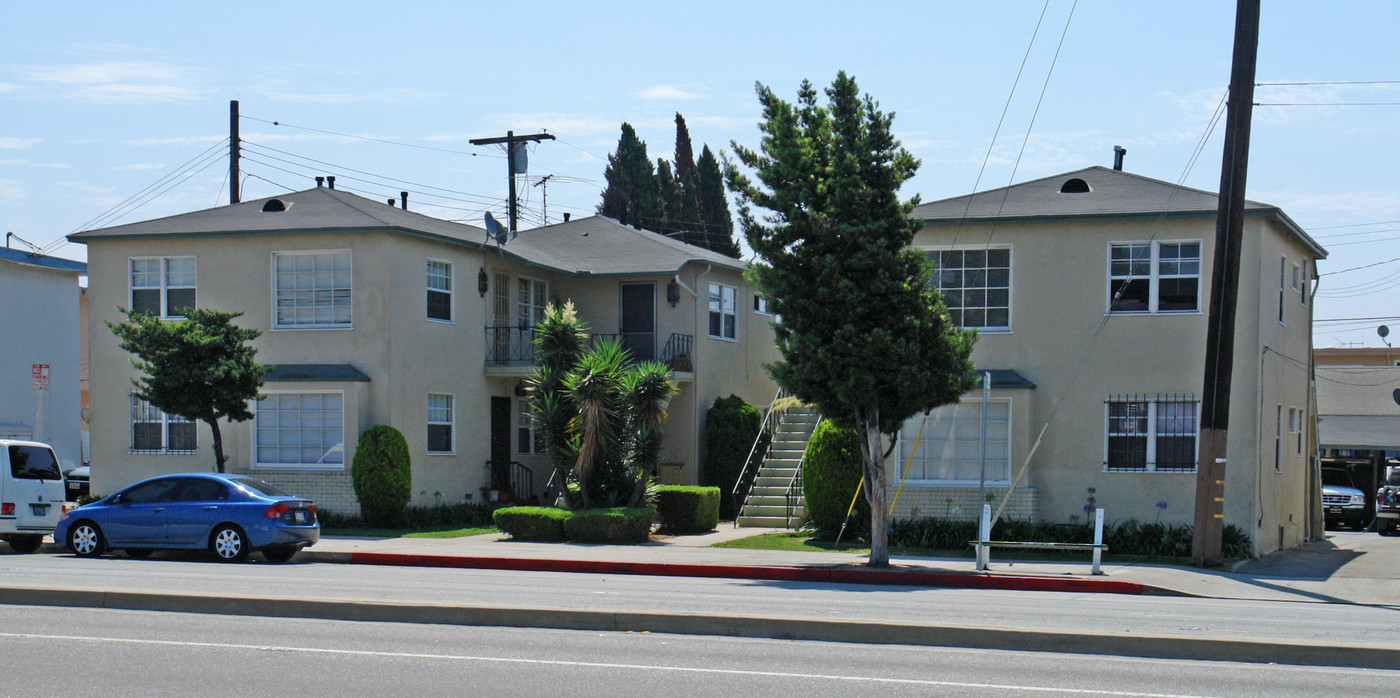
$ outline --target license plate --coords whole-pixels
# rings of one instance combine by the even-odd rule
[[[307,519],[307,513],[299,511],[294,513],[294,521],[297,523],[305,523]]]
[[[1332,507],[1328,509],[1329,513],[1339,514],[1342,513],[1342,509],[1339,507]]]
[[[32,514],[36,516],[47,516],[50,504],[39,504],[31,503],[30,506]]]

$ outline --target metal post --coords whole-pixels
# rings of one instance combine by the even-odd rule
[[[980,449],[980,469],[978,502],[985,505],[987,503],[985,491],[987,444],[987,409],[990,387],[990,371],[983,373],[982,389]]]
[[[975,568],[979,571],[985,571],[989,564],[989,548],[987,544],[990,538],[991,518],[991,508],[989,504],[984,504],[982,510],[979,526],[978,543],[976,547],[977,560]]]
[[[229,184],[230,204],[236,204],[241,202],[239,182],[241,176],[240,171],[240,154],[239,105],[238,100],[231,100],[230,105],[230,177]]]
[[[1103,535],[1104,515],[1104,511],[1101,507],[1095,510],[1095,526],[1092,571],[1092,575],[1101,575],[1102,573],[1100,565],[1101,561]]]

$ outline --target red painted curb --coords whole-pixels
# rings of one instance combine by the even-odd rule
[[[775,567],[512,558],[475,557],[359,552],[351,554],[350,564],[360,564],[505,570],[716,578],[751,579],[806,582],[1042,591],[1143,595],[1143,584],[1118,580],[1004,575],[1000,574],[808,567]]]

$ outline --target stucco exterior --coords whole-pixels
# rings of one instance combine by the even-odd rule
[[[595,334],[618,334],[621,284],[648,284],[654,287],[655,347],[658,357],[673,333],[691,337],[688,357],[673,364],[680,393],[671,403],[660,476],[686,483],[699,482],[704,414],[712,400],[735,393],[754,403],[769,399],[774,388],[759,364],[771,360],[773,342],[768,317],[752,313],[752,292],[742,279],[742,263],[668,241],[651,268],[598,274],[548,257],[570,254],[548,235],[569,236],[582,229],[573,245],[613,246],[612,257],[627,257],[626,241],[655,235],[594,218],[523,233],[501,245],[484,243],[484,230],[420,216],[341,192],[314,189],[283,197],[290,211],[343,204],[384,219],[386,224],[332,225],[304,217],[285,229],[250,230],[277,213],[259,213],[261,201],[238,204],[250,212],[235,216],[224,207],[206,213],[230,217],[221,230],[209,224],[205,212],[73,236],[89,247],[93,492],[107,492],[157,473],[212,469],[212,435],[199,424],[196,448],[156,453],[134,447],[129,358],[103,323],[119,321],[132,302],[132,259],[193,259],[198,307],[244,313],[237,323],[264,332],[254,343],[258,362],[298,370],[270,374],[263,395],[325,395],[343,414],[343,457],[292,467],[266,464],[255,443],[259,421],[226,425],[221,429],[231,470],[250,473],[310,497],[329,510],[357,510],[349,472],[358,435],[373,424],[390,424],[405,434],[412,462],[412,504],[471,502],[490,496],[493,407],[509,401],[508,425],[495,424],[509,441],[509,459],[533,471],[529,495],[542,494],[550,474],[546,461],[519,438],[523,379],[531,373],[528,350],[523,361],[501,361],[497,351],[522,347],[533,306],[519,297],[525,279],[551,303],[572,302]],[[277,322],[277,259],[313,252],[349,265],[350,321],[333,328],[283,328]],[[708,337],[708,286],[713,281],[740,290],[735,340]],[[451,418],[434,433],[450,432],[450,447],[429,450],[429,395]],[[450,277],[450,299],[427,308],[429,267]],[[673,306],[666,297],[670,283],[679,291]]]
[[[929,204],[914,213],[926,219],[913,245],[938,257],[939,250],[1009,250],[1009,318],[1005,327],[982,327],[972,357],[978,369],[1011,370],[1035,385],[1033,389],[992,389],[991,400],[1011,401],[1009,448],[989,484],[995,510],[1012,481],[1018,480],[1018,496],[1003,515],[1059,521],[1085,520],[1090,499],[1112,519],[1191,524],[1196,477],[1194,456],[1186,468],[1109,467],[1109,403],[1148,405],[1165,415],[1169,403],[1194,413],[1191,435],[1199,455],[1198,429],[1216,215],[1205,205],[1173,205],[1172,185],[1098,167],[1025,184],[1038,192],[1010,192],[997,212],[979,216],[967,197]],[[1299,544],[1321,533],[1310,522],[1316,466],[1310,369],[1312,303],[1308,295],[1323,251],[1277,209],[1256,204],[1247,214],[1241,262],[1230,415],[1225,520],[1249,534],[1257,554]],[[1136,312],[1110,309],[1113,246],[1176,251],[1199,249],[1192,309]],[[951,492],[977,488],[977,481],[907,480],[895,516],[910,516],[916,501],[925,504],[920,515],[939,515]],[[903,445],[891,459],[892,495],[911,448]],[[1069,179],[1087,180],[1089,192],[1060,193],[1059,187]],[[1204,193],[1185,189],[1182,200],[1205,199]],[[964,395],[963,402],[981,402],[981,390]],[[977,195],[995,200],[1001,190]],[[1153,271],[1153,299],[1159,282]],[[1151,198],[1163,207],[1154,213]]]

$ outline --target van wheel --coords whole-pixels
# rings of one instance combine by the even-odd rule
[[[42,536],[17,536],[9,539],[8,541],[11,547],[16,553],[27,554],[36,552],[42,546]]]
[[[294,557],[298,550],[295,546],[278,546],[266,548],[261,552],[267,561],[274,563],[283,563],[287,562]]]
[[[80,557],[86,557],[93,558],[98,557],[103,553],[105,545],[104,537],[98,526],[90,521],[81,521],[70,530],[67,543],[67,547]]]
[[[246,536],[242,530],[233,524],[226,524],[217,528],[213,533],[210,540],[210,547],[220,560],[226,562],[242,562],[250,552]]]

